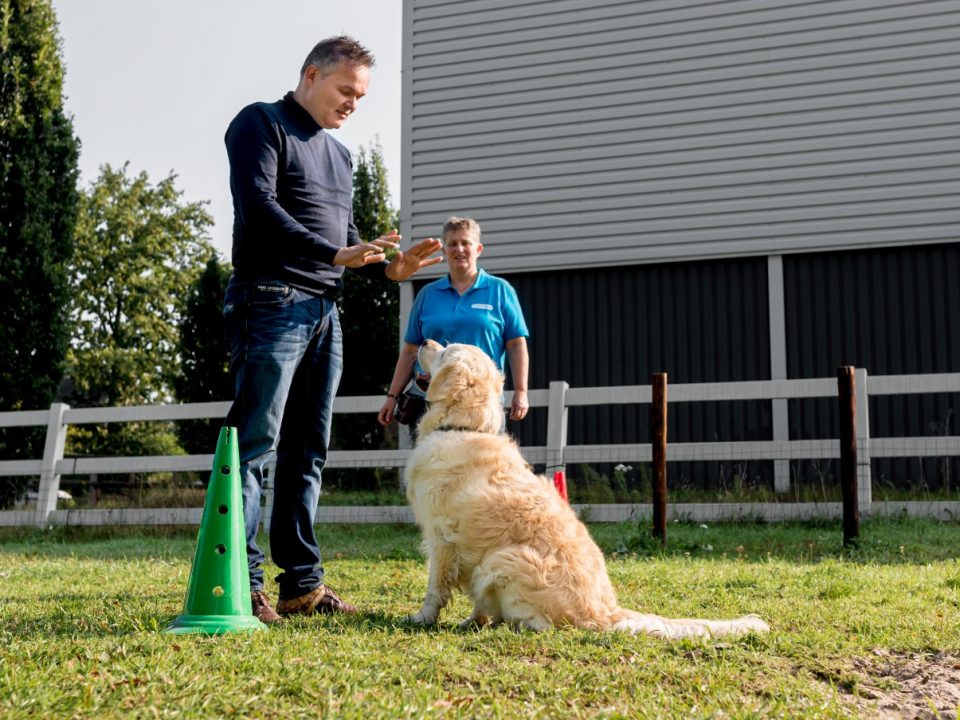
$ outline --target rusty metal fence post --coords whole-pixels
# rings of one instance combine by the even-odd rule
[[[859,535],[860,514],[858,494],[857,437],[856,428],[857,402],[854,366],[845,366],[838,369],[838,397],[841,468],[841,487],[843,510],[843,539],[844,545],[855,543]]]
[[[651,430],[652,462],[654,475],[653,488],[653,523],[652,534],[666,546],[667,483],[666,466],[667,438],[667,373],[655,373],[652,377],[651,416]]]

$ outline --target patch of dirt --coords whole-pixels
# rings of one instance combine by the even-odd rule
[[[854,659],[852,671],[858,678],[856,703],[863,715],[883,720],[957,720],[960,707],[960,659],[942,652],[934,654],[892,652],[884,649],[877,649],[868,657]]]

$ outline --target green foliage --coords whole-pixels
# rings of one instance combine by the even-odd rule
[[[349,271],[344,274],[344,287],[340,310],[344,340],[346,361],[340,387],[343,395],[360,395],[386,392],[392,373],[392,363],[399,349],[398,344],[399,289],[396,283],[371,280]],[[386,171],[381,148],[375,143],[368,151],[362,147],[355,162],[353,208],[354,220],[362,239],[371,240],[387,233],[397,225],[397,212],[391,208]],[[365,436],[363,447],[378,447],[373,438]]]
[[[174,394],[174,383],[180,366],[178,357],[179,335],[185,290],[191,287],[212,250],[206,232],[213,221],[201,203],[185,203],[172,175],[152,186],[145,173],[130,177],[125,164],[119,171],[105,165],[100,176],[82,196],[77,224],[75,258],[69,270],[74,292],[69,316],[76,329],[68,355],[68,384],[70,403],[82,406],[116,406],[169,402]],[[86,426],[71,428],[69,452],[79,454],[166,454],[178,448],[169,426],[157,423],[127,423],[108,433],[104,427]]]
[[[369,149],[361,147],[357,157],[354,172],[353,210],[355,224],[363,240],[372,240],[397,227],[398,219],[397,212],[391,205],[386,167],[379,141],[372,143]]]
[[[573,472],[568,479],[568,491],[571,502],[589,504],[632,503],[641,503],[650,502],[651,494],[651,484],[649,468],[645,465],[641,465],[636,468],[620,464],[613,467],[611,479],[589,464],[580,464],[577,478]]]
[[[0,411],[46,408],[56,397],[70,333],[63,309],[68,303],[69,289],[66,268],[72,252],[72,239],[77,206],[78,142],[62,105],[62,67],[55,15],[49,0],[0,0],[0,219],[0,301],[5,317],[0,326]],[[0,459],[37,458],[43,453],[43,430],[7,428],[0,436]],[[23,490],[25,479],[0,478],[0,507],[8,507]]]
[[[580,466],[582,479],[575,482],[568,482],[568,492],[571,502],[577,503],[600,504],[608,504],[616,502],[615,494],[607,478],[589,465],[584,464]]]
[[[180,328],[179,351],[181,365],[173,383],[177,399],[187,403],[231,400],[233,394],[229,376],[229,355],[224,330],[222,310],[224,296],[231,271],[229,263],[221,263],[215,254],[211,254],[202,272],[189,289],[185,298]],[[218,420],[181,421],[178,426],[178,435],[183,448],[190,454],[209,453],[215,446],[222,421]]]
[[[62,112],[62,90],[63,68],[60,56],[61,43],[57,33],[57,22],[50,0],[0,0],[0,91],[0,127],[30,126],[37,117],[45,119]]]
[[[344,275],[343,297],[339,305],[344,345],[344,370],[340,385],[340,395],[374,395],[387,392],[398,350],[399,287],[396,283],[371,280],[348,271]],[[354,221],[363,240],[374,240],[397,226],[397,213],[391,207],[385,166],[381,148],[375,142],[369,149],[361,148],[355,161],[353,207]],[[372,449],[395,446],[395,440],[369,415],[353,417],[337,415],[334,425],[334,446],[352,449]],[[380,489],[384,478],[383,470],[373,469],[338,474],[342,483],[370,489]]]

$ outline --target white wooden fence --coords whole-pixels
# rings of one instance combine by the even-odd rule
[[[137,421],[169,421],[226,417],[229,402],[206,403],[106,408],[74,408],[58,403],[46,410],[0,413],[0,427],[47,426],[44,456],[37,460],[0,460],[0,477],[39,476],[39,491],[35,510],[0,511],[0,525],[144,525],[199,524],[202,508],[100,509],[57,510],[57,499],[61,475],[78,475],[192,471],[210,471],[213,454],[168,456],[79,458],[63,457],[68,426]],[[870,463],[872,457],[933,457],[960,456],[960,436],[869,438],[869,396],[960,392],[960,373],[869,377],[865,369],[856,370],[859,507],[862,514],[902,513],[950,518],[960,517],[960,501],[873,502]],[[548,408],[546,444],[521,448],[529,463],[545,466],[549,474],[571,463],[650,462],[651,444],[567,445],[567,409],[578,406],[651,403],[651,386],[572,388],[564,381],[554,381],[549,388],[529,391],[530,406]],[[774,460],[777,465],[775,487],[781,494],[789,490],[789,478],[783,471],[790,460],[839,459],[839,439],[823,440],[669,443],[668,461],[731,461]],[[744,400],[775,400],[837,396],[836,378],[669,385],[669,403]],[[778,520],[841,516],[841,503],[702,503],[669,505],[669,516],[699,521],[756,518]],[[409,507],[319,507],[317,522],[413,522]],[[327,467],[404,467],[409,450],[330,451]],[[580,506],[580,511],[594,521],[617,521],[651,514],[650,504]],[[383,400],[380,396],[336,398],[334,413],[365,413],[376,414]]]

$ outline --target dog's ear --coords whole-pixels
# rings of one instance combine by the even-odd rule
[[[460,379],[456,375],[457,366],[449,363],[443,365],[435,370],[432,374],[430,383],[427,392],[427,399],[432,403],[455,397],[462,391],[461,387],[462,383]]]
[[[427,394],[428,400],[432,402],[447,400],[459,404],[463,404],[471,406],[477,404],[477,399],[473,397],[475,388],[483,387],[483,382],[470,363],[449,362],[442,365],[432,379]]]
[[[474,382],[473,374],[469,368],[459,364],[449,364],[442,368],[440,372],[444,374],[445,379],[441,386],[445,389],[446,393],[449,397],[459,397],[473,386]]]
[[[470,406],[478,406],[486,402],[488,393],[493,389],[498,394],[502,391],[503,377],[484,355],[477,356],[462,352],[452,354],[444,360],[433,375],[427,394],[428,401],[435,402],[446,399]]]

